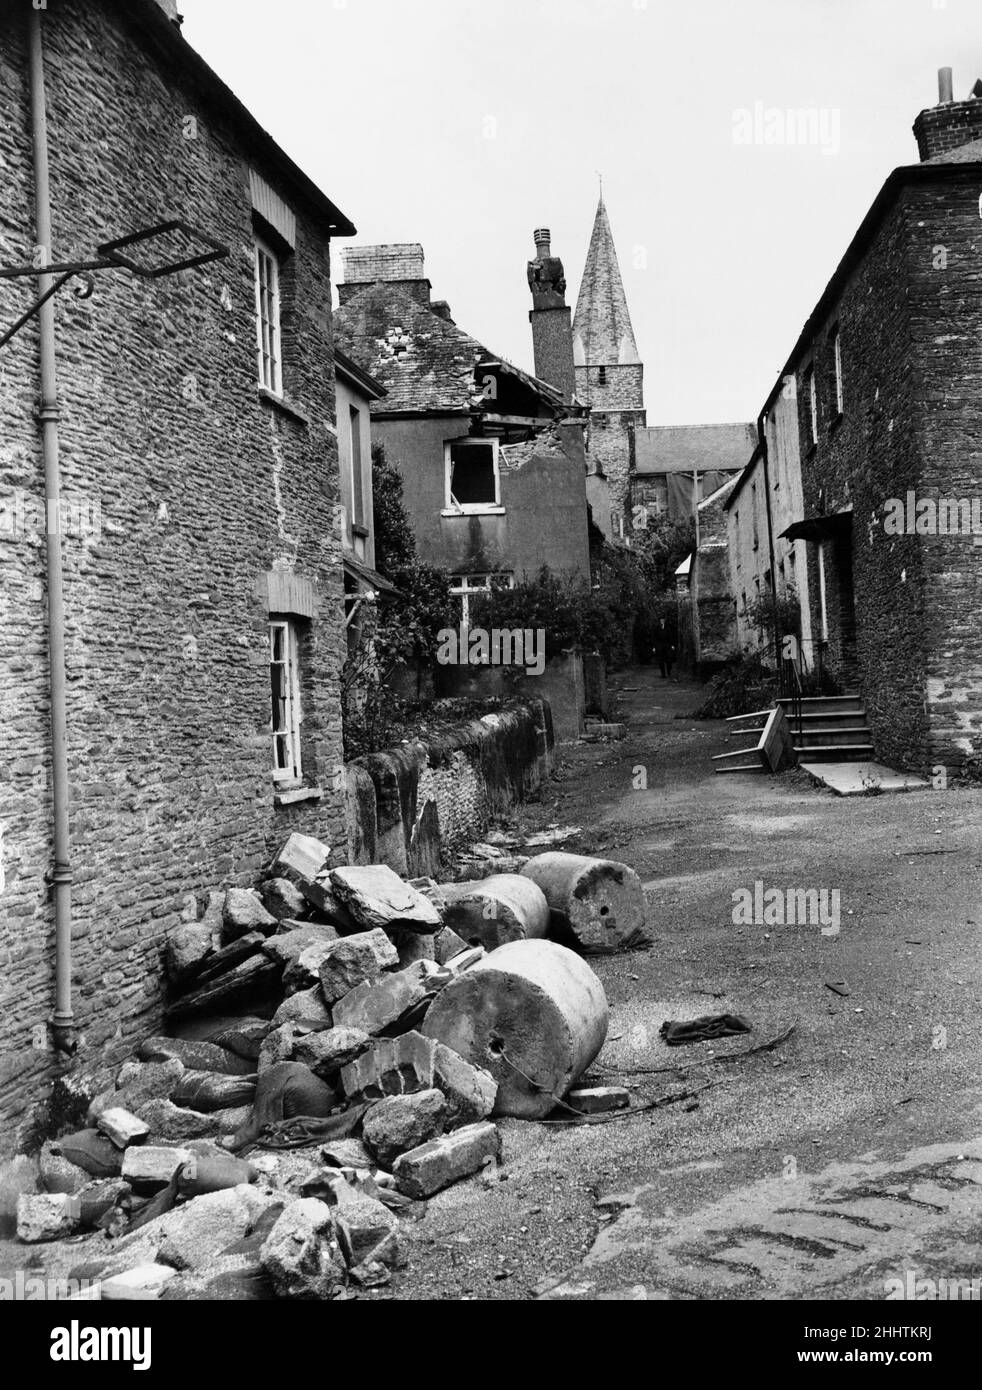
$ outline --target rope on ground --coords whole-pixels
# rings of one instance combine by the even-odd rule
[[[685,1072],[720,1063],[739,1062],[753,1055],[772,1050],[788,1040],[796,1030],[799,1021],[797,1017],[786,1030],[773,1038],[751,1048],[729,1053],[717,1055],[687,1064],[678,1064],[660,1067],[620,1068],[595,1068],[601,1075],[618,1076],[635,1076]]]
[[[717,1081],[709,1081],[697,1088],[674,1095],[663,1096],[616,1111],[599,1114],[590,1114],[576,1109],[532,1079],[503,1051],[499,1054],[508,1066],[526,1081],[533,1090],[546,1095],[552,1100],[557,1108],[567,1111],[574,1118],[557,1120],[541,1119],[534,1122],[554,1126],[574,1127],[610,1123],[690,1099],[721,1083]]]

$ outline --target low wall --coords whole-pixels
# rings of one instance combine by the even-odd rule
[[[437,693],[442,697],[450,696],[475,698],[514,697],[523,700],[543,700],[549,705],[555,739],[560,742],[576,740],[582,735],[586,715],[606,718],[610,713],[606,685],[606,668],[599,654],[569,651],[547,661],[541,675],[528,674],[521,668],[514,667],[453,665],[436,667],[435,677]]]
[[[534,798],[549,776],[554,739],[550,703],[538,698],[467,723],[447,733],[355,760],[346,767],[348,860],[351,864],[385,863],[400,873],[411,877],[436,874],[448,852],[480,839],[491,821],[522,801]]]

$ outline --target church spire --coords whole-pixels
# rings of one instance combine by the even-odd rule
[[[640,360],[601,184],[600,197],[573,324],[575,358],[577,365],[636,365]]]

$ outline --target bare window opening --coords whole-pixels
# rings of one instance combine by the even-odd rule
[[[483,442],[452,442],[447,447],[447,487],[449,508],[465,511],[496,507],[499,503],[498,462],[496,440]]]
[[[600,366],[598,369],[598,384],[604,387],[607,383],[607,370],[606,366]]]
[[[273,777],[278,782],[299,780],[301,776],[300,732],[301,710],[297,628],[292,622],[274,621],[270,625],[271,727],[273,747]]]

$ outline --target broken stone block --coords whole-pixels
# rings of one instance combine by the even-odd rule
[[[331,882],[343,905],[363,930],[399,928],[434,935],[443,925],[440,913],[426,897],[401,879],[393,870],[384,865],[359,867],[355,866],[336,869],[331,872]]]
[[[277,928],[277,919],[266,909],[257,893],[249,889],[233,888],[227,891],[223,912],[222,941],[226,946],[246,934],[258,931],[267,936]]]
[[[393,1172],[401,1192],[415,1200],[425,1199],[450,1185],[479,1171],[489,1159],[497,1161],[500,1155],[500,1138],[496,1125],[485,1122],[462,1128],[427,1143],[399,1157],[394,1165]]]
[[[422,1028],[423,1033],[492,1074],[499,1083],[494,1113],[530,1119],[543,1119],[593,1062],[605,1041],[608,1024],[608,1006],[601,982],[583,959],[564,947],[545,941],[520,941],[499,948],[448,984],[431,1006]]]
[[[452,977],[456,977],[483,959],[487,953],[483,947],[479,946],[468,949],[451,959],[447,964],[446,968]]]
[[[24,1155],[18,1155],[0,1163],[0,1239],[13,1238],[16,1232],[16,1210],[18,1198],[22,1195],[36,1193],[38,1189],[38,1170],[35,1162]]]
[[[444,1094],[447,1109],[446,1128],[451,1129],[481,1121],[493,1113],[499,1084],[491,1073],[471,1063],[442,1043],[438,1043],[434,1052],[434,1085]]]
[[[162,1264],[151,1264],[140,1266],[109,1278],[101,1283],[101,1296],[103,1301],[137,1302],[158,1300],[168,1282],[177,1276],[177,1272],[173,1267]]]
[[[184,993],[192,986],[198,990],[203,989],[207,983],[227,975],[237,966],[249,958],[261,954],[266,939],[260,931],[252,931],[241,936],[210,955],[184,985]]]
[[[567,1105],[582,1114],[594,1114],[630,1108],[630,1094],[626,1089],[618,1087],[575,1088],[566,1097]]]
[[[205,1270],[231,1243],[244,1239],[267,1208],[280,1204],[276,1197],[261,1192],[250,1184],[241,1184],[232,1188],[212,1192],[195,1198],[186,1205],[177,1208],[163,1218],[159,1259],[182,1270]]]
[[[377,1102],[364,1116],[362,1128],[364,1143],[383,1167],[389,1168],[400,1155],[425,1143],[443,1131],[448,1115],[446,1100],[440,1090],[433,1089],[408,1095],[392,1096]]]
[[[129,1145],[138,1143],[145,1139],[149,1132],[149,1127],[144,1121],[122,1107],[113,1107],[103,1111],[98,1118],[97,1127],[118,1149],[126,1149]]]
[[[344,1259],[349,1268],[374,1260],[389,1265],[397,1263],[399,1256],[396,1234],[398,1219],[383,1204],[369,1197],[355,1193],[338,1204],[334,1212],[334,1230]]]
[[[204,1114],[179,1106],[168,1099],[148,1101],[141,1107],[140,1116],[149,1126],[151,1144],[168,1143],[182,1144],[188,1141],[214,1137],[222,1132],[220,1114]]]
[[[300,926],[286,933],[279,933],[264,940],[263,949],[267,956],[286,969],[311,947],[319,945],[326,946],[338,940],[338,934],[335,928],[326,924],[314,923]]]
[[[251,1105],[255,1099],[256,1083],[252,1077],[233,1077],[215,1073],[186,1071],[171,1096],[175,1105],[204,1114]]]
[[[411,1032],[395,1038],[374,1040],[369,1051],[341,1070],[341,1087],[348,1099],[368,1102],[382,1099],[387,1096],[409,1094],[434,1088],[435,1043],[417,1033]]]
[[[345,1265],[335,1237],[332,1210],[324,1203],[314,1198],[304,1198],[290,1204],[280,1216],[262,1247],[261,1262],[280,1298],[311,1300],[330,1300],[343,1289]]]
[[[294,1023],[285,1023],[273,1029],[267,1036],[263,1043],[257,1065],[257,1073],[261,1077],[275,1065],[292,1061],[294,1057],[294,1050],[299,1037],[307,1035],[301,1033]]]
[[[68,1160],[59,1150],[56,1142],[48,1141],[43,1145],[38,1158],[39,1172],[39,1186],[42,1191],[49,1193],[75,1194],[90,1183],[90,1175],[83,1169]]]
[[[321,963],[328,955],[335,942],[324,940],[315,942],[304,949],[285,969],[282,979],[283,988],[288,995],[315,987],[319,987],[319,975]]]
[[[22,1194],[17,1200],[17,1239],[24,1243],[35,1244],[63,1239],[75,1233],[80,1228],[81,1210],[77,1195],[62,1193]]]
[[[280,969],[261,953],[251,956],[227,972],[193,989],[166,1009],[166,1017],[177,1019],[215,1011],[221,1003],[223,1007],[251,998],[270,989],[279,981]]]
[[[305,881],[312,882],[326,869],[331,851],[329,847],[313,837],[297,833],[292,833],[274,860],[273,869],[278,875],[286,877],[302,889]]]
[[[124,1064],[117,1075],[115,1095],[110,1103],[139,1114],[141,1106],[151,1099],[168,1099],[186,1071],[184,1065],[178,1058],[172,1057],[164,1061],[151,1063],[129,1062]]]
[[[211,1042],[189,1039],[154,1036],[143,1041],[138,1051],[139,1057],[145,1062],[164,1062],[175,1057],[187,1070],[218,1072],[233,1075],[249,1074],[251,1070],[248,1062]]]
[[[274,1029],[288,1023],[296,1025],[297,1031],[312,1032],[322,1031],[331,1027],[332,1019],[331,1014],[325,1003],[318,985],[310,989],[297,992],[287,997],[274,1016],[272,1021]]]
[[[321,1157],[328,1166],[340,1169],[369,1170],[375,1166],[375,1161],[360,1140],[348,1138],[329,1142],[321,1147]]]
[[[185,1148],[141,1145],[128,1148],[123,1155],[122,1177],[137,1191],[150,1191],[167,1186],[177,1172],[191,1157],[191,1152]]]
[[[514,940],[541,939],[547,936],[550,924],[550,907],[540,887],[529,878],[521,875],[498,874],[476,882],[448,885],[445,890],[447,903],[444,913],[445,922],[471,946],[483,946],[488,952]]]
[[[450,927],[446,926],[434,938],[435,959],[439,965],[445,965],[453,958],[468,950],[468,943],[462,939]]]
[[[212,932],[204,923],[186,923],[168,933],[165,952],[165,961],[168,978],[172,983],[181,983],[201,968],[213,952]]]
[[[178,1191],[181,1197],[189,1199],[255,1182],[258,1176],[257,1170],[249,1163],[228,1153],[210,1154],[203,1155],[194,1153],[178,1172]]]
[[[215,890],[208,893],[204,912],[199,925],[208,929],[211,934],[213,947],[216,951],[220,948],[223,925],[223,917],[226,894],[224,890]]]
[[[335,1025],[357,1028],[371,1036],[411,1028],[448,979],[446,972],[432,962],[423,960],[403,971],[382,976],[374,983],[363,983],[334,1004],[333,1012]]]
[[[120,1176],[123,1155],[106,1136],[92,1128],[52,1140],[51,1151],[60,1154],[94,1178],[104,1178]]]
[[[324,999],[328,1005],[333,1005],[361,984],[377,980],[383,972],[399,964],[397,950],[384,931],[374,930],[342,938],[331,945],[321,958],[319,969],[319,980]]]
[[[400,929],[393,929],[389,935],[397,952],[399,969],[404,969],[421,960],[434,962],[436,958],[435,937]]]
[[[263,883],[259,892],[264,908],[279,922],[290,919],[298,920],[306,916],[309,910],[307,901],[294,882],[285,878],[273,878]]]
[[[522,875],[538,885],[548,902],[554,922],[560,930],[570,931],[586,954],[607,954],[631,949],[651,941],[646,926],[646,906],[643,888],[637,874],[626,865],[611,861],[555,852],[536,856],[525,865]]]
[[[260,1018],[242,1019],[210,1036],[208,1041],[244,1060],[253,1063],[257,1061],[262,1042],[272,1027],[269,1020]]]
[[[361,1030],[347,1027],[335,1027],[295,1039],[294,1050],[295,1059],[307,1065],[318,1076],[327,1081],[333,1080],[340,1070],[365,1052],[370,1045],[370,1037]]]

